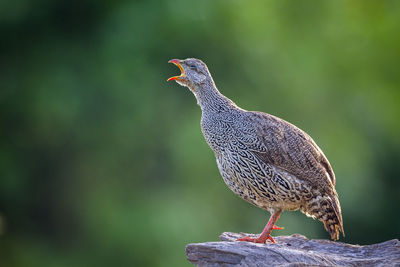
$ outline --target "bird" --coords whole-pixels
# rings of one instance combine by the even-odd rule
[[[181,74],[168,79],[188,88],[193,93],[202,112],[200,125],[202,132],[207,143],[214,153],[219,171],[226,185],[237,195],[244,200],[258,207],[271,213],[270,219],[260,235],[256,237],[245,236],[236,240],[258,243],[276,242],[271,235],[272,230],[284,229],[275,225],[282,212],[299,210],[307,216],[321,221],[333,241],[339,240],[340,231],[344,237],[343,220],[338,195],[335,189],[336,179],[332,167],[324,153],[307,133],[290,123],[273,115],[257,111],[248,111],[239,107],[231,100],[222,94],[217,88],[207,66],[203,61],[193,58],[188,58],[183,60],[172,59],[167,62],[172,63],[180,69]]]

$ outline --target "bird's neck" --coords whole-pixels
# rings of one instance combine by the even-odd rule
[[[203,113],[206,112],[218,112],[225,111],[231,108],[237,107],[234,102],[219,92],[215,85],[213,81],[207,81],[200,86],[198,86],[191,88]]]

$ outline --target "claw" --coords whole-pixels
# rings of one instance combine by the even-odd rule
[[[285,228],[283,227],[279,227],[275,225],[273,225],[272,230],[282,230]]]
[[[275,244],[275,241],[271,235],[268,235],[267,238],[269,240],[273,243]]]
[[[247,242],[260,243],[265,244],[267,240],[269,240],[273,243],[275,243],[275,241],[272,236],[269,235],[264,237],[261,236],[257,238],[253,238],[245,236],[241,238],[239,238],[235,241],[243,241]]]

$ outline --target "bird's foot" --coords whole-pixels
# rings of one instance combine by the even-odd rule
[[[275,243],[275,241],[271,235],[270,234],[266,234],[262,233],[258,238],[253,238],[245,236],[246,237],[238,238],[237,241],[242,241],[258,243],[266,243],[267,240],[269,240],[273,243]],[[272,230],[283,230],[284,228],[285,227],[281,227],[274,225],[272,226]]]
[[[257,238],[253,238],[245,236],[245,237],[239,238],[235,241],[243,241],[256,243],[260,243],[265,244],[267,240],[269,240],[273,243],[275,243],[275,241],[272,236],[268,234],[269,235],[262,236],[264,235],[261,235]]]

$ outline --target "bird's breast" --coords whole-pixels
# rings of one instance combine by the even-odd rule
[[[221,153],[226,147],[229,143],[232,138],[234,131],[234,127],[233,123],[225,118],[217,116],[210,118],[203,116],[201,122],[201,129],[207,143],[210,147],[215,153]]]

